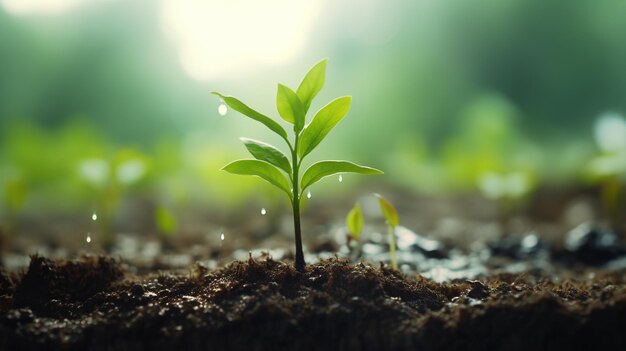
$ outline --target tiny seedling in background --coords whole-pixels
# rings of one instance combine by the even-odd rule
[[[360,246],[358,241],[362,231],[364,225],[364,221],[360,203],[356,202],[353,208],[349,212],[346,217],[347,237],[347,245],[351,252],[351,258],[355,260],[358,256],[360,251]]]
[[[292,143],[283,127],[271,118],[254,110],[236,98],[212,92],[218,96],[231,108],[263,124],[285,141],[289,149],[288,155],[284,154],[274,146],[257,140],[242,138],[243,143],[255,159],[233,161],[222,169],[233,174],[258,176],[285,192],[289,198],[293,211],[296,249],[295,266],[298,271],[303,271],[305,266],[301,237],[300,208],[301,199],[306,189],[323,178],[339,173],[383,174],[381,170],[362,166],[346,161],[321,161],[310,166],[300,177],[300,169],[304,158],[318,146],[325,137],[348,113],[351,102],[350,95],[336,98],[318,111],[310,123],[306,125],[306,115],[313,100],[324,85],[327,58],[316,64],[306,75],[295,92],[285,85],[278,83],[276,103],[279,114],[285,121],[293,125],[294,138]]]
[[[360,202],[356,202],[354,206],[347,215],[346,220],[346,225],[349,231],[348,236],[348,241],[355,240],[355,241],[359,239],[364,223]]]
[[[165,244],[167,246],[171,245],[171,239],[175,234],[177,227],[177,220],[175,214],[171,210],[164,206],[158,206],[155,210],[154,216],[155,222],[156,227],[159,233],[162,237]]]
[[[374,194],[378,198],[380,207],[383,214],[386,219],[389,229],[390,254],[391,258],[391,265],[393,269],[398,269],[396,250],[395,235],[395,229],[399,224],[399,217],[397,212],[395,208],[389,201],[379,194]]]

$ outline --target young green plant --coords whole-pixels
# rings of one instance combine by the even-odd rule
[[[348,240],[358,240],[362,230],[364,223],[360,202],[356,202],[353,208],[349,212],[346,217],[346,225],[349,232],[348,236]]]
[[[383,214],[386,219],[388,226],[389,240],[390,244],[390,248],[391,264],[393,269],[398,269],[396,250],[395,235],[395,229],[399,224],[399,217],[397,212],[395,208],[389,201],[379,194],[374,194],[378,198],[380,207]]]
[[[358,256],[360,251],[360,246],[358,241],[364,225],[364,221],[360,203],[356,202],[353,208],[349,212],[346,217],[346,226],[348,230],[347,237],[347,243],[349,248],[351,248],[351,258],[355,260]]]
[[[310,123],[306,125],[306,115],[314,98],[324,86],[327,58],[313,66],[303,79],[296,91],[279,83],[277,90],[276,104],[280,117],[293,126],[293,140],[291,141],[283,127],[271,118],[253,109],[234,97],[214,92],[231,108],[254,120],[260,122],[283,139],[289,148],[289,154],[285,155],[274,146],[260,141],[246,138],[241,139],[250,153],[256,159],[238,160],[227,165],[222,169],[233,174],[258,176],[286,193],[289,198],[293,211],[296,253],[295,266],[298,271],[303,271],[305,266],[302,244],[300,217],[300,207],[302,195],[307,188],[324,178],[339,173],[383,174],[380,170],[355,164],[347,161],[321,161],[312,165],[301,174],[302,160],[317,147],[326,136],[348,113],[351,102],[351,96],[339,97],[329,103],[317,112]]]

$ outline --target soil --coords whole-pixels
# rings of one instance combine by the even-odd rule
[[[75,261],[53,260],[33,255],[28,269],[22,273],[0,271],[0,349],[5,350],[201,350],[209,349],[250,350],[278,349],[299,350],[319,349],[358,350],[501,350],[586,350],[591,349],[626,350],[626,284],[624,272],[595,270],[591,273],[581,272],[578,279],[548,278],[528,273],[494,275],[478,280],[458,280],[438,284],[419,275],[406,276],[384,265],[376,266],[334,258],[309,264],[304,273],[298,273],[289,261],[280,261],[267,257],[234,262],[214,271],[197,264],[184,271],[169,271],[140,275],[131,274],[132,268],[108,257],[86,255]]]

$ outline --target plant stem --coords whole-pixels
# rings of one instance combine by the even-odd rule
[[[295,241],[296,248],[295,267],[299,272],[304,272],[305,263],[302,246],[300,214],[300,207],[299,176],[299,162],[297,152],[299,140],[297,133],[296,132],[295,142],[295,146],[292,150],[292,167],[293,171],[292,182],[293,187],[292,192],[293,195],[292,202],[294,221]]]
[[[391,264],[392,268],[397,270],[398,268],[396,250],[395,235],[395,231],[393,226],[389,225],[390,251],[391,260]]]

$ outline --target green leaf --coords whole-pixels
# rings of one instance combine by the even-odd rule
[[[239,138],[245,145],[248,150],[256,159],[267,162],[284,170],[287,174],[291,174],[292,169],[290,163],[288,159],[283,153],[273,146],[269,144],[259,141],[253,139],[245,138]]]
[[[399,217],[397,212],[395,208],[389,201],[379,194],[374,194],[379,200],[379,204],[384,216],[391,227],[395,227],[399,225]]]
[[[300,99],[296,93],[288,87],[279,83],[278,85],[276,101],[278,112],[283,119],[288,122],[294,124],[296,132],[299,132],[304,127],[305,113],[304,108]]]
[[[354,206],[347,215],[346,220],[346,225],[349,231],[353,238],[353,239],[358,240],[364,224],[363,214],[362,213],[360,203],[356,202]]]
[[[347,161],[321,161],[314,164],[305,171],[301,181],[302,191],[311,185],[328,176],[339,173],[349,173],[372,174],[383,174],[383,172],[377,169],[358,165]]]
[[[166,208],[160,206],[155,209],[155,222],[158,229],[164,234],[168,236],[172,235],[176,229],[177,224],[176,219],[173,213]]]
[[[303,105],[305,114],[308,110],[313,100],[322,88],[325,81],[325,76],[328,59],[325,58],[314,65],[305,76],[297,89],[297,93]]]
[[[351,100],[351,96],[346,96],[335,99],[318,111],[312,121],[303,131],[298,149],[298,155],[302,158],[312,151],[348,112],[350,108]]]
[[[264,161],[256,160],[239,160],[232,162],[222,168],[223,170],[233,174],[242,175],[248,175],[257,176],[263,179],[287,193],[291,197],[291,187],[286,177],[274,166]]]
[[[263,124],[287,141],[287,134],[285,130],[276,122],[270,118],[256,111],[245,104],[236,98],[231,96],[225,96],[217,92],[212,92],[212,94],[219,96],[229,107]]]

